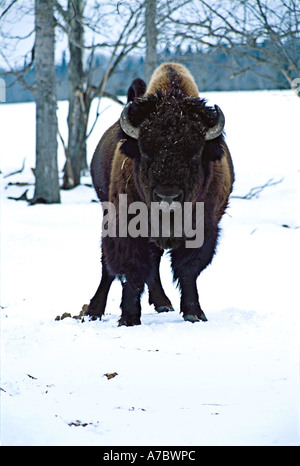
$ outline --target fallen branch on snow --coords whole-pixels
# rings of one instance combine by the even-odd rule
[[[281,179],[277,181],[273,181],[273,178],[270,178],[265,184],[261,186],[251,188],[249,192],[243,196],[236,195],[232,195],[231,198],[241,199],[245,199],[248,200],[254,198],[258,198],[260,193],[266,188],[272,186],[274,186],[280,183],[285,179],[283,178],[281,178]]]
[[[7,178],[16,174],[21,173],[22,173],[25,167],[25,164],[26,158],[24,158],[21,169],[18,170],[7,174],[3,176],[3,178]]]

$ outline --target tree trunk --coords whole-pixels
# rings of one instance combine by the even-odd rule
[[[36,92],[35,96],[36,100],[36,149],[35,188],[34,197],[31,203],[60,203],[60,193],[57,160],[57,126],[56,103],[55,69],[54,48],[55,38],[54,31],[55,25],[53,13],[53,1],[41,0],[35,0],[35,29],[36,33],[35,42],[35,78]]]
[[[156,16],[156,0],[146,0],[145,17],[145,27],[146,47],[145,70],[145,79],[146,83],[149,83],[152,74],[157,64],[157,54],[156,50],[157,42]]]
[[[80,184],[80,178],[81,170],[87,168],[86,155],[86,136],[88,112],[89,103],[86,100],[84,89],[83,50],[81,46],[84,39],[83,16],[84,4],[83,0],[69,0],[68,4],[69,22],[69,42],[70,60],[68,68],[69,76],[69,93],[68,134],[68,155],[71,167],[65,166],[63,189],[70,189]]]

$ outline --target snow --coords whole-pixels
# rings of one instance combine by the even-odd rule
[[[7,197],[19,197],[27,188],[29,197],[33,194],[33,186],[18,186],[8,183],[33,182],[35,134],[34,103],[0,105],[1,139],[1,433],[2,445],[42,446],[51,445],[161,446],[242,445],[299,445],[299,248],[300,240],[299,195],[300,176],[299,127],[300,100],[290,91],[209,93],[202,94],[212,104],[217,103],[225,113],[227,141],[232,153],[236,174],[235,188],[228,212],[223,219],[221,240],[214,261],[198,278],[200,300],[209,322],[192,324],[184,321],[179,313],[179,294],[173,282],[167,255],[162,258],[161,271],[164,287],[175,308],[173,313],[156,314],[145,291],[142,301],[142,326],[128,328],[116,326],[120,312],[121,285],[115,281],[108,297],[107,313],[102,321],[82,321],[71,318],[56,321],[55,317],[67,312],[75,316],[94,294],[100,278],[100,242],[101,208],[91,187],[83,185],[70,192],[61,191],[62,204],[28,206],[26,202],[17,202]],[[121,106],[104,99],[100,106],[102,113],[88,142],[89,159],[103,131],[118,118]],[[247,200],[234,197],[245,195],[252,187],[262,185],[271,179],[280,182],[263,190],[256,199]],[[67,102],[59,102],[58,114],[61,133],[66,137]],[[21,167],[26,158],[24,172],[8,177],[4,176]],[[59,168],[63,168],[64,156],[59,144]],[[91,179],[87,175],[84,181],[88,185]],[[115,373],[115,377],[109,378],[104,375]]]

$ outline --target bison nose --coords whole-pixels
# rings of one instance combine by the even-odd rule
[[[180,189],[171,189],[171,190],[164,187],[160,188],[158,188],[158,187],[154,189],[154,200],[159,202],[163,201],[169,203],[167,204],[172,204],[173,201],[180,202],[182,202],[183,198],[183,191]]]

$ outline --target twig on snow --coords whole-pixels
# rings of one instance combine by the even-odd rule
[[[266,188],[272,186],[274,186],[280,183],[285,179],[283,178],[281,178],[281,179],[277,181],[273,181],[273,178],[271,178],[264,184],[260,186],[251,188],[249,192],[243,196],[236,195],[232,195],[231,198],[241,199],[245,199],[248,200],[254,198],[258,198],[260,193]]]
[[[16,174],[21,173],[22,173],[25,167],[25,164],[26,158],[24,158],[21,169],[18,170],[7,174],[3,176],[3,178],[7,178]]]

